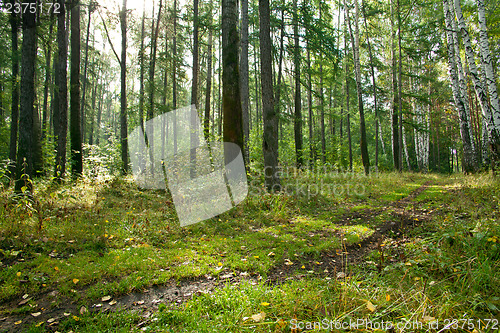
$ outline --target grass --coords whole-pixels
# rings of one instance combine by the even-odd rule
[[[412,331],[427,332],[429,324],[439,321],[440,328],[449,318],[474,320],[474,327],[479,332],[494,331],[478,327],[477,321],[498,317],[500,306],[500,227],[498,222],[500,189],[498,181],[485,174],[470,176],[456,175],[448,176],[390,173],[365,176],[336,173],[325,176],[304,172],[282,180],[296,190],[280,194],[264,194],[259,188],[236,208],[217,217],[185,228],[179,228],[171,198],[162,191],[141,190],[128,178],[116,178],[95,182],[87,179],[56,186],[43,179],[35,182],[36,192],[32,200],[15,198],[9,189],[0,193],[0,305],[29,296],[56,291],[55,305],[70,299],[85,307],[106,295],[116,297],[173,281],[186,281],[246,272],[252,279],[226,285],[206,294],[198,294],[181,304],[165,302],[148,310],[148,317],[139,311],[122,310],[98,313],[73,313],[59,323],[58,331],[98,332],[126,332],[143,330],[161,332],[289,332],[306,322],[337,323],[366,319],[371,321],[418,322],[425,326]],[[353,251],[382,225],[393,220],[398,211],[392,204],[427,182],[430,186],[407,204],[409,212],[417,210],[419,214],[411,216],[417,225],[399,235],[388,231],[381,243],[371,248],[357,264],[337,256],[335,270],[325,270],[323,261],[344,251]],[[1,307],[1,316],[20,316],[43,310],[34,300],[16,308]],[[273,284],[264,282],[283,269],[292,279]],[[25,328],[31,332],[43,332],[49,329],[46,323]],[[312,184],[323,184],[322,191],[312,191]],[[260,180],[251,178],[251,184],[260,184]],[[349,192],[347,185],[358,190]],[[300,186],[310,191],[297,191]]]

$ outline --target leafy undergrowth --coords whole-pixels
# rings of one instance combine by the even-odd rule
[[[411,174],[379,174],[366,177],[355,174],[334,173],[325,175],[305,172],[283,179],[285,194],[265,194],[260,179],[250,178],[250,196],[236,208],[212,219],[184,228],[179,227],[171,198],[163,191],[140,190],[131,179],[116,178],[96,183],[86,179],[67,185],[54,185],[45,180],[36,180],[34,199],[15,198],[9,190],[2,190],[0,208],[0,330],[41,332],[50,330],[84,332],[124,332],[137,331],[168,332],[289,332],[295,329],[325,331],[352,323],[346,330],[391,331],[389,326],[380,326],[380,322],[393,324],[397,331],[426,331],[449,324],[454,331],[485,332],[494,330],[500,307],[500,272],[499,182],[487,175],[465,176],[446,176]],[[171,301],[159,299],[146,306],[136,300],[130,307],[108,304],[130,293],[173,282],[178,284],[193,281],[216,281],[209,290]],[[63,318],[52,317],[56,308],[63,308]],[[404,322],[414,324],[399,329]]]

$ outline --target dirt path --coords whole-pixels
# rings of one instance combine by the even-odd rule
[[[25,314],[0,315],[0,332],[20,332],[37,323],[45,322],[48,329],[55,332],[59,323],[67,318],[74,315],[78,316],[86,312],[104,312],[126,309],[139,312],[144,319],[138,327],[145,325],[150,317],[158,308],[158,303],[173,304],[180,304],[198,294],[211,292],[215,289],[228,283],[238,284],[245,280],[255,283],[264,278],[257,274],[238,272],[228,273],[216,277],[204,276],[192,280],[172,281],[166,285],[154,286],[145,290],[134,292],[114,298],[96,300],[86,306],[80,306],[79,297],[72,298],[60,296],[56,290],[35,295],[30,295],[24,299],[17,299],[1,306],[0,310],[12,310],[27,304],[29,300],[37,301],[38,309],[47,309],[35,317],[29,313]],[[340,279],[348,275],[350,265],[366,265],[364,257],[372,251],[380,250],[382,242],[391,234],[396,252],[377,263],[373,263],[380,271],[386,262],[404,260],[397,252],[398,242],[405,242],[405,232],[418,224],[424,223],[431,218],[432,211],[419,208],[417,203],[413,199],[428,188],[431,182],[427,182],[403,198],[384,207],[353,212],[347,212],[340,217],[338,224],[343,225],[352,225],[360,222],[352,222],[358,219],[366,221],[388,209],[393,210],[390,218],[377,228],[374,233],[357,244],[347,245],[343,244],[342,248],[313,255],[304,255],[299,259],[303,262],[307,262],[301,272],[310,271],[306,274],[297,272],[298,266],[284,263],[270,270],[267,275],[266,281],[271,284],[278,285],[292,279],[299,279],[309,274],[334,279]],[[86,289],[77,291],[78,296],[83,296]],[[408,209],[411,203],[413,208]],[[340,233],[337,237],[343,237]]]

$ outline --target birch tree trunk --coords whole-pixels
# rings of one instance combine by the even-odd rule
[[[474,152],[472,146],[469,122],[466,111],[464,97],[461,93],[457,71],[457,66],[455,61],[456,57],[455,56],[452,32],[452,18],[450,9],[447,0],[443,0],[443,7],[445,15],[445,19],[447,42],[447,48],[449,68],[449,72],[454,100],[455,106],[457,108],[460,124],[460,131],[463,143],[463,151],[464,157],[463,162],[464,172],[468,173],[470,172],[474,172],[476,168]]]
[[[120,71],[121,69],[120,78],[121,82],[120,99],[120,133],[121,149],[122,171],[123,174],[127,174],[129,170],[128,155],[127,123],[127,103],[126,80],[126,74],[127,64],[126,60],[127,48],[127,0],[123,0],[122,7],[120,14],[121,38],[122,38],[121,43],[122,51],[121,49]]]
[[[488,123],[488,129],[490,137],[491,157],[491,161],[494,168],[500,168],[500,105],[493,67],[489,47],[487,31],[484,0],[477,0],[479,24],[480,31],[479,32],[479,38],[481,61],[482,67],[485,74],[490,99],[491,111],[492,115],[491,120],[486,119]]]
[[[71,36],[70,89],[70,124],[71,158],[71,169],[73,177],[81,176],[83,171],[82,140],[81,112],[80,103],[80,51],[81,47],[80,36],[80,4],[78,0],[72,2],[71,15]]]

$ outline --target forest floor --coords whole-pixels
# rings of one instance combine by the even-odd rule
[[[323,175],[304,173],[282,181],[294,185],[297,193],[264,194],[259,179],[251,178],[251,191],[246,200],[236,208],[210,220],[183,228],[179,227],[171,198],[163,191],[140,190],[131,179],[116,178],[55,185],[46,180],[36,180],[33,200],[14,196],[10,189],[2,190],[0,200],[0,332],[288,332],[311,331],[422,332],[436,331],[495,332],[500,328],[500,182],[487,174],[470,176],[381,173],[367,177],[349,173]],[[314,184],[330,184],[335,191],[316,193],[297,190],[299,186],[311,190]]]

